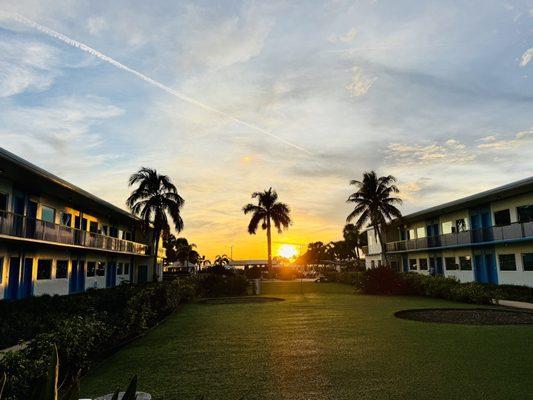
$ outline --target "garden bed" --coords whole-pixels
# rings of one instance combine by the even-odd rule
[[[441,308],[439,309],[421,309],[405,310],[399,311],[394,314],[398,318],[424,322],[444,323],[474,325],[516,325],[533,324],[533,313],[529,312],[502,309],[482,308],[469,309],[455,308]]]
[[[201,299],[198,303],[205,304],[215,305],[224,304],[239,304],[254,303],[258,304],[261,303],[274,302],[285,301],[281,298],[271,297],[262,297],[244,296],[241,297],[233,297],[213,298]]]

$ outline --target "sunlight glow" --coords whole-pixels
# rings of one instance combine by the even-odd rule
[[[278,250],[278,255],[289,259],[294,257],[298,255],[298,251],[295,246],[287,244],[282,244]]]

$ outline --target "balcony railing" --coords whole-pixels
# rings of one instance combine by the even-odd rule
[[[22,238],[45,241],[67,245],[80,246],[90,248],[141,255],[148,255],[148,246],[144,244],[107,236],[61,225],[4,211],[0,211],[0,234]]]
[[[466,231],[408,240],[392,242],[387,243],[387,252],[395,252],[436,248],[442,248],[454,246],[468,245],[478,243],[521,239],[533,237],[533,222],[526,222],[524,223],[514,223],[503,226],[495,226],[470,230]]]

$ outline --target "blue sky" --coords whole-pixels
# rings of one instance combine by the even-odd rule
[[[532,175],[533,104],[533,1],[395,1],[373,0],[349,1],[152,1],[97,2],[68,0],[40,1],[1,0],[0,9],[0,145],[122,207],[128,192],[127,177],[143,164],[171,176],[186,199],[184,234],[209,256],[228,251],[232,243],[236,257],[262,257],[264,252],[264,236],[248,237],[241,209],[252,192],[273,186],[293,210],[294,226],[277,240],[296,242],[338,239],[349,208],[344,201],[351,191],[348,182],[370,169],[397,176],[405,202],[403,210],[408,212]],[[70,37],[193,99],[259,129],[253,128],[178,98],[102,60],[14,19],[15,13]],[[266,130],[282,140],[265,135]],[[287,145],[287,141],[307,151]]]

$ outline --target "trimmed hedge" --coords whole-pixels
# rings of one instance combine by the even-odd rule
[[[533,303],[533,288],[525,286],[507,285],[490,285],[474,282],[462,283],[455,279],[441,276],[429,276],[416,273],[399,273],[387,267],[382,266],[361,272],[330,272],[325,276],[328,281],[343,283],[354,285],[357,290],[365,294],[400,295],[415,295],[432,297],[467,303],[480,304],[491,304],[493,299],[498,300],[513,300]]]
[[[31,389],[48,368],[51,346],[56,344],[61,362],[60,380],[68,379],[80,372],[85,371],[96,361],[130,340],[138,336],[176,310],[181,303],[185,303],[198,296],[208,297],[227,296],[234,296],[246,294],[248,283],[244,276],[233,274],[226,276],[215,274],[202,274],[194,277],[180,279],[168,282],[139,285],[121,285],[115,288],[95,290],[68,296],[42,296],[14,302],[0,302],[0,347],[4,348],[20,342],[26,342],[25,346],[17,351],[6,353],[0,361],[0,373],[5,372],[9,378],[4,391],[4,400],[20,400],[28,398]]]

